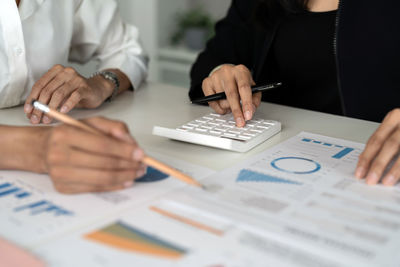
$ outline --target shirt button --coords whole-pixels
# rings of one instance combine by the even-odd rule
[[[16,47],[15,49],[15,53],[18,57],[19,56],[24,52],[22,48],[20,47]]]

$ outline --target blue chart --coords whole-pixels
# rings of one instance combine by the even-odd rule
[[[29,215],[50,214],[57,216],[63,216],[61,215],[68,216],[73,215],[73,213],[56,205],[49,201],[45,200],[40,200],[38,201],[32,201],[31,203],[22,205],[15,208],[12,210],[15,212],[29,211]],[[32,193],[29,192],[21,188],[10,183],[2,183],[0,186],[0,199],[7,197],[12,197],[18,199],[25,200],[29,200],[29,197],[32,197]]]
[[[331,158],[340,159],[346,156],[356,149],[348,147],[346,147],[339,145],[328,143],[320,141],[307,138],[303,138],[302,141],[308,143],[318,144],[322,146],[327,147],[334,149],[339,149],[339,152],[334,152],[334,154]]]
[[[282,172],[294,174],[310,174],[318,172],[321,168],[321,165],[317,162],[313,160],[305,158],[299,157],[283,157],[275,159],[271,162],[271,166],[277,170],[278,170]]]
[[[20,199],[25,198],[31,196],[31,193],[27,192],[22,189],[18,187],[13,186],[11,183],[4,183],[0,184],[0,198],[12,195],[15,197]]]
[[[69,216],[73,215],[73,212],[71,212],[56,205],[48,201],[44,200],[40,200],[26,205],[20,206],[14,209],[15,212],[20,212],[26,210],[30,211],[30,215],[36,215],[49,213],[57,217],[60,216]]]
[[[136,182],[154,182],[163,180],[169,177],[170,176],[157,170],[151,167],[148,167],[147,172],[147,174],[142,177],[141,178],[136,180]]]
[[[250,170],[245,169],[241,170],[236,181],[239,182],[260,182],[271,183],[284,184],[301,185],[302,183],[278,177],[252,171]]]

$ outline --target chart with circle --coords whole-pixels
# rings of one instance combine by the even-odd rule
[[[282,172],[294,174],[310,174],[318,172],[321,168],[321,165],[317,162],[313,160],[305,158],[299,157],[282,157],[274,159],[271,163],[271,164],[273,168]]]

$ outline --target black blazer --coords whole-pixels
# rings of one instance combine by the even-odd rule
[[[338,72],[339,88],[342,104],[343,114],[351,117],[380,122],[389,111],[400,106],[400,17],[398,13],[400,6],[400,0],[387,0],[383,1],[369,0],[340,0],[340,5],[337,17],[337,32],[332,44],[336,51],[336,57]],[[245,65],[252,71],[255,82],[259,84],[275,81],[276,74],[275,69],[268,57],[270,48],[279,25],[279,20],[266,27],[257,27],[253,19],[253,15],[257,0],[233,0],[230,8],[226,17],[216,24],[216,35],[209,41],[205,50],[200,54],[191,71],[191,85],[189,97],[193,99],[203,96],[201,85],[203,81],[216,66],[227,63]],[[292,99],[282,89],[264,93],[262,100],[287,105],[296,106],[296,99]],[[263,77],[262,73],[268,73],[268,77]]]

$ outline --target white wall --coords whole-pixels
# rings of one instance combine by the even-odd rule
[[[117,0],[119,7],[120,13],[125,21],[138,27],[140,31],[140,37],[143,45],[150,58],[150,71],[149,80],[157,81],[159,78],[157,68],[158,51],[160,47],[168,46],[170,37],[175,28],[174,17],[181,10],[197,6],[203,6],[213,16],[215,20],[222,18],[225,14],[230,4],[231,0]],[[93,62],[83,66],[73,64],[80,72],[87,76],[96,71],[96,66]]]

